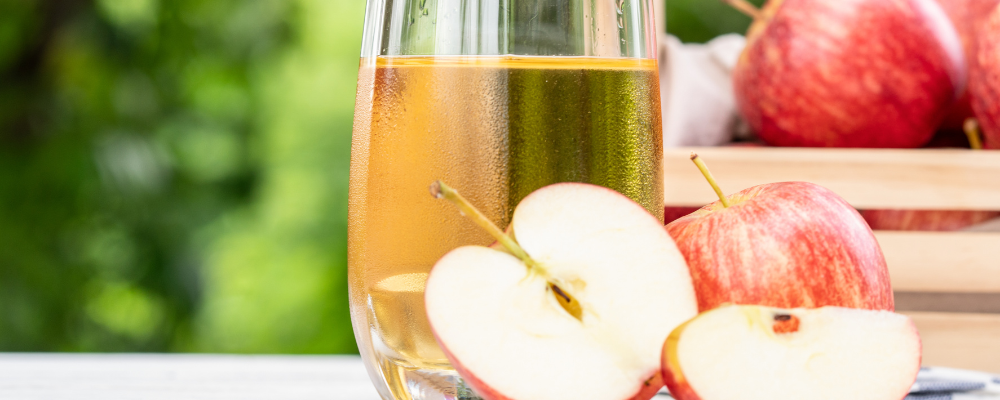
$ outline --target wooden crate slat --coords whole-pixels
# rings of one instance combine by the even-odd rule
[[[944,313],[903,312],[913,319],[920,333],[923,346],[923,365],[971,369],[1000,374],[1000,314],[966,314]]]
[[[907,311],[963,313],[989,313],[1000,314],[1000,293],[994,292],[934,292],[906,291],[894,290],[894,302],[896,311]]]
[[[831,189],[859,208],[954,209],[1000,209],[1000,151],[975,151],[955,149],[832,149],[798,148],[705,147],[665,149],[664,162],[665,203],[669,205],[700,206],[716,200],[714,193],[688,158],[692,151],[698,152],[706,162],[727,195],[758,184],[785,181],[806,181],[816,183]]]
[[[937,292],[989,292],[1000,293],[1000,233],[970,232],[922,232],[876,231],[875,233],[887,261],[894,290],[900,291]]]

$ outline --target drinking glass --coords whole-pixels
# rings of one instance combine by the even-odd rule
[[[435,201],[427,187],[439,178],[458,190],[501,228],[509,224],[515,204],[532,191],[555,182],[587,182],[612,188],[635,200],[662,219],[662,137],[652,0],[368,0],[358,80],[351,160],[349,206],[349,275],[351,316],[358,347],[371,378],[383,399],[474,399],[436,343],[424,311],[423,286],[433,264],[448,251],[463,245],[488,245],[494,240],[445,201]]]

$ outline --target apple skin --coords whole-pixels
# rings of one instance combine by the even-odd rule
[[[984,18],[981,24],[977,24],[976,43],[976,57],[971,69],[969,89],[972,100],[972,105],[981,127],[983,136],[984,148],[991,149],[1000,149],[1000,5],[996,5]]]
[[[679,400],[701,400],[700,396],[699,396],[684,379],[682,375],[676,374],[672,371],[668,369],[664,369],[663,372],[665,383],[672,397]]]
[[[664,218],[665,224],[668,224],[679,218],[683,217],[690,214],[695,211],[696,211],[702,207],[671,206],[666,206],[664,210]]]
[[[442,350],[451,364],[463,379],[464,383],[475,391],[482,398],[490,400],[514,400],[502,394],[480,380],[477,376],[466,369],[451,353],[446,347],[442,345]],[[436,341],[440,344],[442,343],[439,337],[435,334]]]
[[[665,342],[661,360],[661,369],[663,382],[674,399],[683,400],[701,400],[701,398],[689,384],[681,372],[675,349],[670,347],[675,344],[676,338],[683,331],[686,326],[694,321],[695,317],[674,329],[674,330]]]
[[[917,148],[929,141],[965,85],[968,72],[959,36],[939,5],[932,0],[770,0],[761,11],[766,17],[754,22],[747,33],[748,43],[734,70],[734,89],[739,110],[758,136],[770,145],[810,147]]]
[[[871,210],[860,210],[861,214],[873,230],[922,231],[955,231],[999,217],[1000,212],[994,211],[946,210],[907,210],[885,209],[875,209]]]
[[[729,196],[731,206],[724,209],[719,200],[665,226],[688,263],[698,299],[699,311],[703,312],[727,303],[760,305],[783,308],[812,308],[831,306],[893,311],[894,303],[889,276],[884,257],[872,231],[858,212],[835,193],[821,186],[804,182],[785,182],[755,186]]]
[[[971,96],[967,90],[962,93],[960,98],[951,106],[941,124],[940,129],[957,133],[964,136],[962,132],[964,122],[969,118],[975,117],[974,111],[971,102]],[[928,143],[928,147],[937,147],[932,143]],[[961,147],[959,146],[948,146],[951,147]],[[966,148],[969,146],[961,146]]]
[[[959,34],[966,57],[966,61],[970,69],[975,61],[976,43],[975,28],[978,24],[977,20],[982,18],[990,9],[1000,3],[998,0],[937,0],[949,18]],[[961,132],[966,119],[974,117],[971,101],[971,96],[967,90],[963,90],[961,96],[950,108],[941,126],[942,129]]]
[[[933,138],[923,148],[948,148],[971,149],[971,144],[968,137],[962,129],[945,129],[943,128],[937,132]],[[971,104],[969,104],[970,110],[971,115]],[[969,95],[967,91],[965,95]],[[947,124],[948,122],[942,123]]]
[[[444,345],[442,345],[442,350],[451,364],[463,379],[465,384],[471,388],[481,397],[488,400],[517,400],[506,396],[491,387],[478,378],[476,375],[469,371],[456,359]],[[657,370],[650,378],[647,384],[643,387],[632,397],[626,400],[648,400],[654,397],[664,385],[663,376],[662,371]],[[435,333],[435,338],[439,344],[442,343]]]

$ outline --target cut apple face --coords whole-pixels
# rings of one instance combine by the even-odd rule
[[[680,400],[794,400],[808,399],[897,400],[906,396],[919,371],[921,348],[918,332],[909,317],[890,312],[830,307],[814,309],[782,309],[759,306],[725,306],[704,313],[677,328],[666,341],[663,351],[664,380],[674,397]]]
[[[662,385],[659,360],[662,344],[673,328],[697,314],[697,304],[687,265],[659,220],[628,198],[610,189],[581,183],[563,183],[542,188],[525,198],[515,210],[510,228],[526,257],[521,259],[516,252],[476,246],[461,247],[445,255],[431,270],[424,295],[430,326],[449,359],[470,386],[486,399],[550,400],[565,399],[649,399]]]

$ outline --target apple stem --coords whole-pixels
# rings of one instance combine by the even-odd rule
[[[730,207],[730,203],[728,199],[724,194],[706,165],[696,153],[691,153],[690,158],[694,163],[711,186],[719,198],[724,208]]]
[[[970,147],[974,150],[980,150],[983,148],[980,136],[979,124],[977,118],[970,117],[965,120],[963,125],[963,129],[970,143]]]
[[[527,267],[530,273],[536,273],[546,279],[548,290],[551,290],[560,306],[571,316],[582,322],[583,309],[578,300],[570,293],[564,289],[568,285],[563,285],[559,280],[549,275],[543,267],[529,256],[515,240],[497,227],[493,222],[454,189],[440,181],[434,181],[429,188],[432,196],[439,199],[443,198],[456,205],[463,214],[471,219],[492,236],[512,254],[523,262]]]
[[[765,19],[764,14],[754,5],[746,0],[721,0],[725,3],[729,5],[738,11],[756,20],[761,20]]]
[[[492,236],[512,254],[523,262],[531,269],[535,272],[541,273],[545,275],[543,268],[524,251],[515,240],[500,229],[488,218],[479,210],[469,202],[455,190],[447,185],[440,181],[436,181],[431,184],[430,189],[432,196],[439,199],[443,198],[449,201],[458,207],[461,212],[486,231]]]

